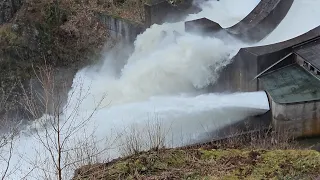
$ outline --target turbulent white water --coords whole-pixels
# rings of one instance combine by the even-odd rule
[[[109,70],[113,68],[110,64],[115,59],[105,59],[105,65],[100,69],[85,69],[78,73],[75,80],[81,82],[84,87],[92,87],[90,91],[94,98],[86,98],[83,108],[87,109],[94,107],[92,102],[101,99],[107,91],[108,96],[103,104],[107,104],[111,101],[113,105],[120,103],[145,100],[151,96],[160,95],[168,95],[186,93],[195,93],[203,88],[216,81],[220,69],[230,62],[231,57],[235,55],[243,44],[239,43],[235,41],[227,43],[220,39],[208,38],[192,35],[187,35],[181,31],[183,35],[175,40],[172,34],[163,39],[158,35],[170,24],[159,26],[154,26],[138,37],[136,44],[136,50],[128,60],[121,72],[120,78],[116,73],[110,74]],[[152,33],[153,37],[148,36]],[[74,89],[81,91],[83,89]],[[74,85],[79,86],[76,82]]]
[[[78,72],[73,83],[73,89],[70,91],[68,101],[60,120],[62,128],[61,139],[69,138],[64,145],[64,155],[62,161],[65,164],[76,161],[75,166],[71,166],[64,169],[64,173],[67,177],[71,176],[75,167],[88,163],[89,158],[78,161],[80,157],[90,154],[98,154],[97,158],[116,158],[126,151],[128,144],[136,141],[141,145],[140,150],[154,146],[158,135],[163,145],[174,147],[197,142],[212,136],[213,132],[218,128],[238,121],[246,117],[263,113],[269,110],[266,94],[262,92],[231,94],[203,94],[205,86],[216,81],[222,68],[227,65],[240,48],[246,45],[236,40],[228,40],[192,35],[184,32],[183,22],[152,26],[136,38],[134,51],[127,60],[114,59],[111,54],[107,54],[102,64],[86,68]],[[55,150],[55,144],[58,138],[50,126],[50,122],[58,123],[56,117],[46,115],[27,128],[15,142],[14,151],[11,161],[10,170],[17,169],[8,179],[20,179],[25,176],[29,179],[40,179],[45,178],[43,174],[54,176],[54,166],[49,149]],[[245,5],[234,6],[235,1],[226,0],[218,2],[214,1],[206,2],[213,6],[203,5],[203,11],[196,15],[190,15],[187,20],[204,16],[214,20],[225,26],[230,26],[238,22],[248,14],[259,1],[255,0],[247,0]],[[33,129],[39,129],[38,133],[34,133]],[[45,124],[49,124],[47,129],[43,128]],[[178,37],[174,31],[179,32]],[[102,99],[101,104],[97,103]]]
[[[292,6],[284,19],[272,33],[260,42],[259,41],[258,45],[266,45],[284,41],[288,40],[303,34],[306,32],[311,30],[320,25],[320,12],[318,7],[320,7],[320,0],[294,0]]]
[[[261,0],[228,0],[218,1],[213,0],[209,1],[201,2],[200,6],[203,11],[197,14],[191,15],[189,15],[188,20],[196,19],[205,17],[215,22],[219,23],[221,27],[226,28],[232,26],[240,21],[252,11],[260,1]]]

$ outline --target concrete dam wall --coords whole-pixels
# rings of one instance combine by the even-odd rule
[[[136,22],[132,22],[128,20],[118,17],[110,15],[104,14],[98,13],[100,14],[96,14],[96,16],[102,24],[106,25],[105,26],[108,30],[111,36],[111,38],[124,40],[126,42],[133,42],[138,34],[142,33],[145,29],[144,25]]]
[[[320,26],[308,32],[290,40],[264,46],[242,48],[233,59],[232,62],[223,69],[217,82],[208,89],[212,92],[222,92],[251,91],[266,90],[259,81],[258,75],[266,70],[285,57],[283,61],[274,66],[272,70],[280,68],[289,64],[294,64],[295,58],[292,52],[296,47],[320,37]],[[247,42],[257,42],[262,40],[274,30],[286,16],[294,1],[292,0],[261,0],[259,4],[243,19],[239,23],[227,28],[223,28],[217,23],[205,18],[189,21],[185,23],[185,29],[189,32],[200,32],[210,36],[229,35]],[[299,103],[288,105],[280,104],[276,102],[269,95],[271,111],[262,115],[248,118],[235,124],[231,124],[220,129],[219,137],[224,137],[228,134],[222,134],[234,130],[247,131],[247,126],[249,123],[249,130],[261,130],[269,127],[272,121],[275,129],[279,129],[288,127],[294,130],[293,136],[310,135],[316,134],[320,131],[318,126],[319,112],[318,108],[313,108],[318,106],[318,102]],[[132,22],[119,18],[107,15],[98,15],[100,21],[105,24],[111,33],[112,37],[125,39],[128,42],[133,42],[136,36],[155,23],[160,24],[166,21],[173,22],[178,21],[191,11],[197,11],[190,6],[184,6],[184,8],[172,6],[165,1],[160,0],[145,5],[145,23],[139,23]]]
[[[293,3],[293,0],[261,0],[259,4],[255,7],[253,11],[241,21],[235,25],[226,29],[229,33],[241,39],[252,41],[259,41],[275,29],[282,20],[283,20]]]
[[[231,27],[224,29],[218,24],[208,19],[204,18],[186,22],[185,25],[186,31],[192,32],[197,31],[201,31],[206,34],[211,35],[217,35],[217,32],[231,35],[246,41],[259,41],[262,39],[275,29],[286,15],[290,8],[294,0],[262,0],[243,20]],[[257,82],[251,80],[265,67],[260,67],[260,63],[258,66],[258,61],[253,61],[251,56],[253,56],[257,53],[251,53],[249,48],[242,48],[234,58],[231,64],[228,65],[221,73],[217,83],[208,89],[211,91],[217,92],[228,91],[232,92],[237,91],[257,91]]]
[[[176,22],[181,20],[189,14],[192,13],[199,12],[200,10],[199,8],[192,5],[192,0],[186,0],[182,3],[178,5],[174,6],[165,0],[152,0],[144,5],[144,9],[145,13],[144,16],[145,22],[135,22],[115,16],[107,14],[97,13],[96,16],[102,24],[104,24],[109,31],[111,37],[115,39],[120,40],[131,43],[135,40],[136,36],[143,32],[147,28],[148,28],[153,24],[161,24],[165,22]]]
[[[227,90],[231,92],[240,91],[254,91],[261,90],[258,83],[258,79],[254,79],[257,75],[279,60],[287,55],[292,52],[293,48],[298,44],[305,41],[316,38],[320,35],[320,26],[304,34],[292,39],[282,42],[265,46],[252,47],[244,48],[240,49],[239,53],[235,56],[232,62],[228,65],[225,68],[221,73],[217,84],[210,90],[219,92]]]
[[[177,5],[173,5],[169,3],[165,0],[153,0],[147,3],[146,3],[144,7],[145,11],[145,27],[149,27],[153,24],[161,24],[165,22],[176,22],[181,20],[189,14],[198,12],[201,10],[197,7],[193,6],[192,1],[194,0],[185,0],[181,3]]]
[[[210,20],[206,18],[199,19],[191,21],[187,21],[185,24],[186,31],[193,32],[201,32],[209,35],[214,34],[218,32],[224,32],[228,34],[244,41],[255,42],[259,41],[262,39],[277,27],[278,25],[286,15],[290,8],[293,3],[293,0],[261,0],[257,6],[243,19],[238,23],[228,28],[223,28],[217,23]]]
[[[228,129],[244,129],[244,124],[250,124],[253,130],[265,129],[271,121],[274,130],[287,133],[293,137],[312,136],[320,134],[320,117],[318,89],[320,76],[320,70],[306,61],[297,62],[296,49],[305,47],[316,46],[309,43],[318,43],[320,36],[320,26],[317,27],[297,37],[278,43],[262,46],[242,48],[233,59],[232,62],[223,69],[216,84],[208,89],[212,92],[235,92],[240,91],[245,92],[265,90],[268,94],[271,110],[267,113],[258,117],[252,117],[245,120],[221,129],[222,132],[228,132]],[[263,39],[278,26],[292,6],[293,1],[279,0],[275,1],[261,1],[251,13],[239,23],[229,28],[224,29],[218,24],[208,19],[204,18],[192,21],[186,22],[185,26],[187,31],[191,32],[200,30],[207,35],[212,35],[216,36],[228,34],[247,42],[257,42]],[[316,53],[307,52],[310,50],[305,50],[308,55],[312,58],[313,63],[320,58]],[[267,74],[264,78],[265,84],[261,83],[259,76]],[[276,100],[281,99],[287,99],[287,103],[281,103]],[[283,78],[286,83],[281,83]],[[312,97],[312,100],[308,99]]]

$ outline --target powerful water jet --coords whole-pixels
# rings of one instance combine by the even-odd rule
[[[95,147],[98,148],[99,157],[105,159],[118,157],[129,142],[130,138],[136,137],[140,144],[138,148],[145,149],[152,143],[145,134],[156,132],[161,136],[165,135],[163,144],[169,147],[174,147],[198,142],[214,137],[216,130],[230,124],[236,123],[247,117],[263,113],[269,110],[269,105],[266,94],[262,92],[227,94],[207,94],[206,87],[216,82],[220,72],[231,60],[241,47],[250,46],[238,40],[192,35],[184,31],[184,22],[166,23],[162,25],[154,25],[139,36],[135,42],[135,49],[129,58],[122,62],[116,62],[116,59],[105,59],[102,66],[96,67],[89,67],[79,71],[74,81],[73,88],[69,93],[68,104],[65,108],[63,117],[60,121],[67,127],[74,128],[81,119],[91,119],[79,129],[65,145],[70,149],[77,149],[76,139],[86,140],[86,134],[92,134],[96,139]],[[34,166],[33,162],[49,169],[53,169],[54,164],[50,160],[50,153],[41,144],[31,131],[26,129],[16,145],[15,154],[12,160],[12,167],[16,164],[21,164],[21,170],[11,177],[18,179],[28,174],[31,179],[42,173],[39,168],[28,173]],[[232,17],[224,16],[220,23],[227,22],[237,22],[250,12],[246,7],[236,21]],[[40,129],[41,138],[55,138],[54,129]],[[51,121],[52,117],[45,116],[32,125],[37,126],[43,122]],[[214,13],[210,17],[221,18],[221,14],[211,11],[201,13],[206,14]],[[72,168],[65,171],[67,178],[72,173]],[[63,156],[66,163],[67,157],[76,155],[71,153]],[[96,103],[107,94],[101,105]],[[167,32],[166,38],[162,38],[161,31]],[[232,2],[224,0],[219,2],[223,7],[225,2]],[[182,36],[176,37],[174,32],[179,32]],[[106,138],[113,143],[105,144]],[[157,131],[149,131],[153,128],[156,126]],[[72,116],[73,121],[66,121],[70,117]],[[249,4],[252,8],[256,5]]]

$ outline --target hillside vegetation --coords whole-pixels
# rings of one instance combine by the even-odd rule
[[[64,81],[69,87],[72,82],[73,74],[80,68],[93,62],[101,58],[101,51],[105,48],[110,48],[117,40],[110,37],[107,30],[103,24],[101,24],[95,16],[95,13],[100,12],[117,16],[140,22],[144,21],[143,10],[144,0],[24,0],[20,8],[14,15],[12,19],[0,26],[0,99],[2,106],[0,106],[0,114],[5,111],[10,111],[14,113],[23,110],[21,99],[22,87],[27,90],[29,89],[30,79],[34,78],[36,72],[38,67],[49,66],[58,69],[67,70],[71,74],[64,77],[69,81]]]
[[[76,170],[74,176],[73,180],[110,179],[145,179],[149,180],[172,179],[180,179],[191,180],[196,179],[209,180],[234,180],[238,179],[249,180],[275,179],[284,180],[318,180],[320,177],[320,153],[317,149],[317,145],[306,144],[301,141],[293,140],[285,133],[263,133],[245,133],[217,141],[185,147],[165,149],[166,148],[153,148],[149,151],[137,152],[129,156],[121,158],[105,163],[90,164],[82,167]]]
[[[253,150],[247,149],[207,149],[209,150],[201,149],[184,150],[172,149],[167,150],[143,152],[139,154],[112,162],[104,164],[89,165],[77,170],[75,175],[74,180],[87,179],[209,179],[214,179],[218,180],[227,179],[245,179],[249,180],[266,179],[314,179],[320,175],[320,153],[312,150],[269,150],[257,149]]]

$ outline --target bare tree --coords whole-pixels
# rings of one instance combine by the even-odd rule
[[[34,166],[42,170],[45,178],[53,179],[52,174],[55,174],[56,178],[60,180],[64,178],[71,167],[74,167],[78,163],[88,159],[93,162],[94,157],[101,152],[95,148],[95,141],[92,134],[90,134],[77,142],[77,135],[84,129],[100,106],[105,96],[96,102],[95,108],[88,112],[85,117],[81,115],[81,106],[83,102],[89,95],[89,89],[85,89],[84,87],[77,87],[81,91],[73,91],[69,92],[69,98],[74,96],[77,101],[73,102],[65,101],[66,97],[63,96],[63,90],[67,91],[65,84],[56,81],[53,69],[48,66],[43,66],[45,67],[34,68],[36,79],[40,84],[40,89],[31,89],[30,92],[24,91],[25,108],[29,113],[31,121],[38,117],[37,122],[38,127],[34,127],[34,136],[41,144],[49,156],[49,159],[43,159],[47,163],[51,163],[55,169],[54,173],[34,162]],[[38,155],[42,155],[41,151]],[[88,154],[84,154],[85,151]]]
[[[16,167],[9,169],[11,164],[11,159],[13,154],[14,146],[14,134],[12,131],[11,133],[5,134],[2,137],[1,135],[0,144],[0,164],[5,165],[3,166],[2,167],[3,171],[1,173],[1,179],[3,180],[8,176],[13,173],[16,169]]]
[[[0,123],[1,127],[0,132],[0,166],[1,164],[0,176],[2,180],[5,179],[16,171],[19,168],[15,165],[12,165],[11,162],[14,151],[14,148],[15,138],[17,135],[17,129],[16,124],[12,121],[10,121],[9,114],[10,106],[7,106],[10,96],[12,96],[12,92],[15,87],[15,83],[10,89],[6,91],[2,88],[1,87],[0,96]]]

